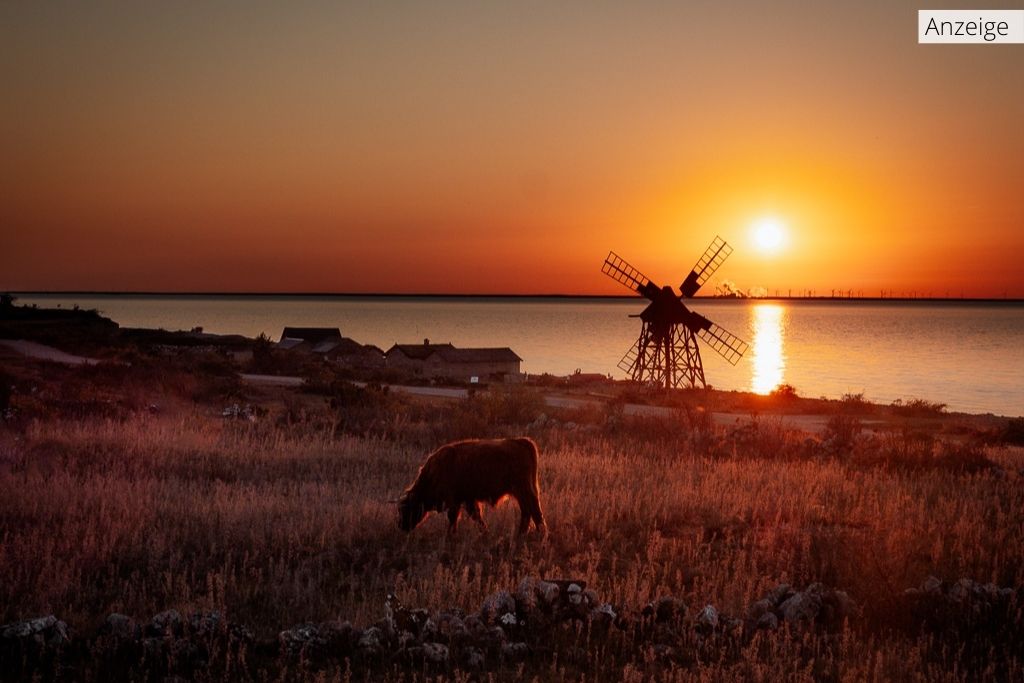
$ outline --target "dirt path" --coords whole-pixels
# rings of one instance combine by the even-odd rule
[[[249,374],[241,373],[239,376],[243,381],[251,384],[255,384],[271,386],[298,387],[305,383],[304,379],[300,377],[284,376],[253,374]]]
[[[95,365],[101,362],[100,360],[69,354],[53,347],[25,340],[0,340],[0,345],[8,347],[26,356],[39,359],[69,365]]]

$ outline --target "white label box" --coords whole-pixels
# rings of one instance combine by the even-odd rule
[[[918,10],[918,44],[1004,44],[1011,43],[1024,44],[1024,9],[1016,10],[995,10],[975,9],[953,10]]]

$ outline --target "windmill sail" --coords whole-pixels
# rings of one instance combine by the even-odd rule
[[[622,371],[627,373],[632,376],[637,362],[638,353],[637,344],[633,344],[627,352],[619,362],[618,366]]]
[[[748,344],[728,331],[716,324],[711,323],[709,327],[698,330],[696,335],[731,364],[735,366],[748,349]]]
[[[619,368],[629,376],[632,381],[651,386],[659,386],[669,389],[685,386],[707,387],[698,340],[702,340],[734,366],[748,349],[748,344],[708,319],[690,310],[683,301],[684,297],[692,296],[712,275],[733,250],[717,236],[680,288],[683,294],[678,294],[670,287],[659,287],[639,271],[613,252],[609,252],[601,272],[651,301],[638,316],[642,323],[640,336],[618,364]]]
[[[693,297],[696,293],[707,281],[733,251],[732,247],[725,242],[721,237],[717,236],[697,262],[691,272],[680,286],[681,291],[685,297]]]
[[[609,252],[602,268],[602,272],[628,288],[651,299],[657,287],[642,273],[613,252]]]

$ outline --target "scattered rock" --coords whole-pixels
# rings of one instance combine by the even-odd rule
[[[519,583],[514,596],[517,606],[522,613],[529,614],[537,610],[550,611],[558,599],[560,591],[559,586],[555,583],[530,577],[526,577]]]
[[[955,582],[947,582],[930,575],[919,587],[908,589],[903,593],[914,625],[926,625],[930,630],[941,631],[966,632],[979,627],[991,630],[999,630],[1014,623],[1013,614],[1015,604],[1019,604],[1019,598],[1024,596],[1024,590],[1015,590],[1011,588],[1002,588],[993,583],[982,584],[967,578],[962,578]],[[1019,591],[1022,596],[1016,597]]]
[[[189,619],[189,626],[192,634],[201,637],[206,637],[217,633],[221,626],[222,618],[220,613],[216,611],[212,611],[207,613],[197,612],[192,614]]]
[[[406,607],[392,593],[385,602],[386,617],[362,631],[346,621],[301,624],[280,632],[275,640],[256,643],[253,652],[264,658],[280,655],[316,663],[349,659],[363,666],[377,661],[429,666],[435,671],[455,666],[477,673],[500,662],[519,662],[554,651],[561,662],[585,664],[595,651],[557,637],[561,630],[583,629],[594,647],[601,647],[612,626],[622,630],[627,641],[645,649],[649,660],[675,665],[692,661],[694,644],[716,657],[713,648],[760,631],[776,631],[783,621],[808,627],[832,628],[857,615],[857,604],[844,592],[813,584],[800,591],[781,583],[745,609],[741,621],[707,604],[690,618],[686,602],[673,596],[658,597],[639,612],[600,601],[599,595],[582,580],[525,578],[513,592],[499,591],[485,598],[478,613],[467,615],[458,609],[435,613]],[[166,610],[141,626],[126,614],[109,614],[98,631],[107,653],[139,662],[139,671],[154,681],[179,675],[189,678],[228,648],[255,641],[250,630],[227,621],[220,612],[195,612],[186,620],[176,610]],[[1016,591],[964,579],[950,584],[932,577],[905,595],[934,624],[955,623],[955,614],[970,620],[995,613],[996,605],[1017,605]],[[41,661],[49,646],[69,643],[68,627],[52,616],[0,626],[0,644],[25,661]],[[32,646],[8,647],[8,641],[26,642]]]
[[[106,618],[100,628],[100,635],[111,636],[116,639],[123,640],[136,639],[141,636],[141,628],[136,624],[134,620],[126,615],[118,613],[111,613]]]
[[[794,592],[790,584],[783,583],[778,585],[767,593],[764,599],[768,601],[772,607],[779,607],[787,598],[791,596]]]
[[[383,632],[379,628],[374,626],[367,629],[362,633],[358,641],[358,648],[363,655],[369,658],[375,658],[383,655],[384,645],[384,639]]]
[[[167,610],[154,616],[146,626],[145,630],[147,635],[152,637],[169,636],[182,636],[184,623],[180,613],[176,610]]]
[[[501,655],[504,660],[513,662],[522,661],[529,653],[529,648],[527,644],[523,642],[516,642],[512,643],[506,642],[501,645]]]
[[[463,624],[472,637],[480,638],[487,630],[487,626],[479,616],[475,614],[471,614],[465,618]]]
[[[347,652],[350,648],[353,641],[354,631],[352,624],[348,621],[339,621],[338,620],[322,623],[319,628],[320,636],[324,643],[326,650],[330,653],[334,653],[339,654]],[[232,626],[232,632],[235,633],[235,627]],[[251,640],[251,633],[249,633],[249,640]],[[248,633],[248,628],[244,630]]]
[[[11,623],[0,627],[0,638],[6,641],[30,641],[37,645],[49,647],[58,647],[69,643],[69,630],[66,624],[53,615]]]
[[[820,588],[820,584],[812,584],[807,590],[795,593],[784,601],[779,607],[783,619],[788,622],[795,623],[803,621],[810,622],[816,618],[822,606],[822,600]]]
[[[943,583],[942,580],[934,576],[930,576],[922,583],[921,590],[930,594],[936,594],[941,593]]]
[[[482,642],[493,647],[498,647],[504,644],[507,639],[505,630],[499,626],[494,626],[487,629],[486,630],[483,636]]]
[[[516,602],[512,595],[507,591],[500,591],[487,597],[482,604],[480,612],[484,620],[488,622],[494,622],[503,615],[510,612],[515,614],[516,610]]]
[[[326,640],[322,637],[318,628],[311,623],[307,623],[279,632],[278,639],[282,652],[292,656],[297,656],[301,654],[312,655],[318,654],[326,646]]]
[[[687,608],[686,604],[683,600],[670,596],[664,596],[647,605],[642,612],[645,617],[653,617],[656,623],[668,623],[680,621],[687,615]]]
[[[719,626],[719,613],[713,605],[709,604],[705,606],[696,619],[697,629],[705,633],[713,632]]]
[[[590,611],[590,618],[593,623],[600,624],[606,626],[614,624],[618,616],[612,605],[608,603],[604,603]]]
[[[749,621],[756,622],[764,615],[771,612],[775,606],[770,599],[766,598],[755,602],[748,606],[745,615]]]
[[[462,652],[462,663],[467,669],[474,670],[479,670],[483,668],[486,662],[484,654],[481,650],[475,647],[467,647]]]
[[[448,612],[442,612],[438,614],[436,621],[429,619],[423,630],[423,637],[427,638],[428,634],[433,638],[449,644],[457,644],[467,641],[471,636],[470,632],[464,621],[459,615]]]
[[[422,647],[424,659],[428,662],[435,665],[447,665],[449,658],[449,648],[444,644],[433,642],[426,642]]]

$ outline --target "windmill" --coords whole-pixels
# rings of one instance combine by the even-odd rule
[[[680,286],[681,295],[675,293],[670,286],[660,287],[613,252],[609,252],[602,268],[603,273],[649,300],[649,304],[639,316],[643,324],[638,340],[617,365],[635,381],[674,388],[686,385],[707,387],[697,338],[701,339],[734,366],[747,350],[748,344],[718,325],[687,308],[682,299],[693,297],[731,253],[732,249],[722,238],[716,237]]]

